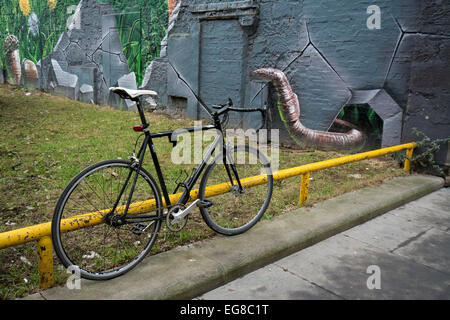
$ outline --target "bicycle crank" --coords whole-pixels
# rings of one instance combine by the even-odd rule
[[[167,214],[166,219],[166,224],[169,229],[174,232],[177,232],[183,229],[187,222],[188,216],[190,212],[197,207],[202,207],[206,208],[212,206],[212,201],[206,200],[202,200],[198,199],[194,201],[186,208],[182,205],[177,205],[171,208]]]
[[[173,232],[178,232],[182,230],[185,226],[187,222],[188,218],[188,211],[185,215],[185,211],[184,206],[178,205],[176,205],[170,209],[166,216],[166,225],[169,230]]]

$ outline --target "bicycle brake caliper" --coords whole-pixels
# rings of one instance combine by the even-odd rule
[[[129,156],[128,159],[132,161],[132,167],[135,167],[139,165],[139,159],[137,159],[137,158],[134,152],[133,152],[132,156]]]

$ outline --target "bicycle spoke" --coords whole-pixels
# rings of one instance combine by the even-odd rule
[[[55,245],[55,250],[65,265],[76,265],[80,267],[84,277],[95,279],[113,277],[117,275],[117,270],[125,270],[134,266],[137,262],[136,257],[143,257],[153,244],[155,240],[161,224],[160,220],[155,220],[153,224],[144,231],[139,232],[139,228],[133,229],[134,224],[116,225],[111,225],[104,222],[87,228],[82,228],[66,233],[60,233]],[[61,195],[64,201],[55,211],[58,215],[59,221],[85,213],[96,212],[114,207],[117,201],[117,210],[114,214],[119,214],[123,211],[130,196],[131,183],[124,185],[131,172],[130,182],[135,178],[137,173],[131,169],[129,162],[117,160],[99,164],[73,180],[74,186],[66,191],[68,196]],[[159,194],[153,181],[142,169],[137,177],[136,186],[130,201],[132,208],[137,208],[149,199],[154,199],[157,206],[154,210],[158,214],[161,203]],[[118,202],[120,191],[124,192]],[[141,212],[133,212],[133,215],[139,215]],[[111,220],[113,224],[115,220]]]
[[[229,162],[234,164],[234,169],[230,163],[228,171],[225,164],[216,162],[210,165],[207,170],[201,184],[200,191],[201,198],[205,200],[205,192],[208,187],[219,184],[226,183],[231,186],[230,191],[210,199],[214,204],[211,208],[201,208],[201,212],[206,222],[211,228],[217,232],[229,235],[237,234],[244,232],[253,226],[263,215],[269,203],[272,191],[273,180],[269,166],[265,166],[266,160],[255,149],[251,149],[247,147],[236,147],[232,153],[227,157]],[[267,173],[270,178],[266,184],[252,187],[240,187],[240,182],[250,177],[260,175],[262,171]],[[232,171],[232,181],[230,181],[230,176],[229,171]]]

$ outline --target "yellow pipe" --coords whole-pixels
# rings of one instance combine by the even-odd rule
[[[414,149],[418,145],[415,143],[406,144],[362,153],[323,161],[288,169],[281,170],[272,174],[275,181],[284,179],[336,166],[371,158],[377,157],[407,149]],[[51,235],[51,222],[45,223],[24,228],[2,233],[0,233],[0,249],[38,240],[43,237]],[[106,209],[101,211],[78,215],[61,221],[62,232],[72,231],[82,227],[92,226],[102,222],[103,213],[110,211]],[[230,190],[230,183],[224,183],[212,186],[206,188],[205,197],[211,197],[225,193]],[[130,214],[151,210],[155,208],[155,200],[151,199],[138,204],[132,204],[130,208]],[[267,175],[259,175],[243,179],[241,182],[244,187],[248,187],[255,186],[267,183]],[[170,203],[176,203],[182,194],[181,193],[170,195]],[[194,201],[198,196],[198,189],[191,191],[189,201]],[[165,200],[162,204],[165,205]],[[119,210],[123,207],[118,207]]]
[[[406,158],[404,164],[404,169],[405,171],[409,171],[411,168],[411,160],[413,155],[414,149],[412,148],[408,149],[407,148],[406,154]]]
[[[306,201],[308,193],[309,183],[310,177],[310,173],[308,172],[304,174],[303,174],[301,178],[301,184],[299,202],[299,206],[303,206]]]
[[[38,249],[38,260],[39,280],[39,284],[40,288],[45,289],[52,287],[54,284],[53,259],[53,252],[52,241],[49,236],[41,237],[37,243]]]
[[[312,172],[321,170],[345,164],[373,158],[400,151],[407,149],[415,148],[417,146],[416,142],[392,147],[390,147],[376,150],[342,157],[323,161],[288,169],[281,170],[275,173],[274,174],[274,180],[280,180],[295,176],[304,174],[308,172]]]

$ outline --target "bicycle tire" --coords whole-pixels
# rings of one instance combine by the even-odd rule
[[[205,193],[208,186],[220,184],[225,182],[231,185],[225,166],[221,160],[224,157],[222,153],[215,157],[214,161],[209,164],[202,178],[199,189],[199,198],[202,200],[210,200],[214,204],[210,207],[200,207],[200,211],[205,222],[209,227],[218,233],[229,236],[240,234],[250,229],[261,219],[270,203],[273,189],[273,178],[270,164],[266,157],[256,149],[249,146],[237,146],[232,149],[233,153],[232,160],[240,159],[235,155],[240,152],[246,154],[244,163],[235,162],[237,172],[240,180],[256,175],[267,174],[267,182],[258,186],[249,188],[244,188],[244,192],[240,193],[234,188],[223,194],[208,198]],[[257,157],[256,167],[249,171],[245,169],[250,167],[250,163],[246,163],[250,158],[250,153]],[[228,160],[231,153],[228,149]],[[233,180],[235,176],[233,172]]]
[[[117,277],[129,271],[144,259],[154,244],[161,226],[162,216],[162,203],[159,189],[154,179],[145,169],[141,168],[132,199],[134,214],[139,214],[145,201],[149,201],[156,207],[152,210],[158,218],[147,223],[126,224],[119,227],[114,227],[104,221],[104,217],[113,207],[118,197],[111,196],[124,186],[123,176],[131,173],[131,178],[135,177],[137,169],[130,161],[120,160],[106,160],[93,165],[80,172],[67,186],[61,195],[55,209],[52,221],[52,240],[55,251],[59,259],[66,268],[77,267],[82,278],[93,280],[105,280]],[[63,220],[63,228],[67,221],[81,213],[88,213],[86,217],[71,223],[83,224],[96,216],[99,223],[92,226],[79,228],[70,232],[66,232],[60,227]],[[129,195],[127,186],[123,195],[115,213],[123,213],[124,204]],[[127,184],[131,185],[132,178]],[[98,185],[94,185],[95,181]]]

